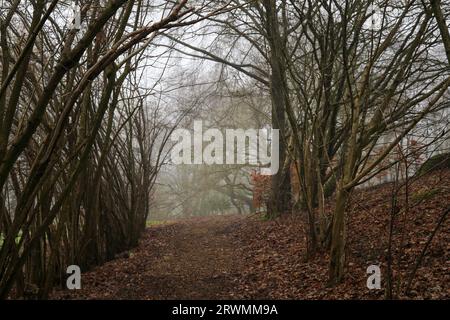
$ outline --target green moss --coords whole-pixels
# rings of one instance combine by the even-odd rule
[[[439,194],[442,191],[441,188],[435,188],[433,189],[427,190],[423,190],[413,194],[411,197],[411,199],[415,202],[420,202],[431,199],[432,198]]]
[[[274,216],[267,213],[263,213],[265,214],[260,215],[260,220],[264,222],[270,221],[275,219],[275,217]]]
[[[324,186],[324,194],[325,198],[328,198],[332,196],[336,189],[336,179],[335,175],[332,175],[327,181]]]
[[[422,165],[417,174],[420,176],[436,170],[440,170],[450,168],[450,153],[444,153],[446,154],[442,154],[434,156],[429,159]]]
[[[19,233],[15,240],[16,244],[18,244],[22,236],[22,231],[19,231]],[[0,248],[3,245],[5,237],[4,238],[4,234],[0,234]]]
[[[148,220],[146,223],[147,228],[169,224],[171,222],[167,221],[152,220]]]

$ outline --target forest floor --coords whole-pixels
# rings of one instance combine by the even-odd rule
[[[347,270],[343,283],[331,288],[327,286],[328,255],[326,250],[309,259],[305,259],[305,217],[301,214],[287,215],[272,221],[264,221],[261,216],[227,216],[195,218],[149,227],[139,245],[123,257],[96,268],[82,275],[82,290],[72,292],[56,290],[52,299],[137,299],[141,300],[174,299],[384,299],[384,290],[367,290],[367,266],[381,265],[383,289],[386,284],[388,240],[391,205],[392,183],[356,192],[348,211]],[[394,276],[394,292],[398,294],[398,298],[423,299],[450,299],[450,224],[448,219],[440,226],[417,271],[408,297],[403,293],[414,266],[444,210],[450,203],[450,170],[432,173],[412,183],[409,194],[409,209],[405,210],[403,190],[399,194],[399,212],[396,216],[393,231],[392,251]],[[329,202],[326,210],[331,211],[333,203]]]

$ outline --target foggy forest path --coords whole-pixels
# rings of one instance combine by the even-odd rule
[[[232,232],[245,217],[234,216],[220,217],[196,218],[150,227],[144,236],[139,246],[128,254],[82,275],[82,290],[74,294],[65,292],[57,295],[62,298],[91,299],[134,299],[143,300],[166,299],[233,299],[234,279],[239,278],[240,260],[235,250],[237,243],[236,233]]]
[[[386,234],[390,219],[389,204],[392,185],[387,185],[361,190],[355,196],[349,210],[354,213],[349,218],[348,228],[347,276],[341,284],[333,287],[327,286],[329,259],[327,251],[318,252],[313,259],[306,259],[306,220],[302,214],[283,215],[276,219],[268,220],[259,215],[243,216],[238,215],[192,218],[150,227],[145,232],[138,246],[125,254],[117,256],[114,260],[83,273],[81,279],[81,291],[55,290],[52,299],[211,300],[251,299],[255,300],[292,299],[384,299],[384,290],[368,290],[367,285],[367,267],[377,261],[384,261],[386,246]],[[404,222],[404,233],[397,233],[393,242],[397,248],[402,244],[404,249],[398,269],[403,279],[407,279],[436,225],[442,219],[445,208],[450,201],[449,188],[434,194],[411,209],[410,215],[415,218]],[[410,295],[400,294],[399,299],[449,299],[450,288],[444,279],[448,279],[449,243],[450,225],[446,224],[436,235],[416,276]],[[423,177],[412,187],[414,194],[428,193],[450,180],[450,171],[446,170]]]

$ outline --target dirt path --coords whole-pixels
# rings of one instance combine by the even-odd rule
[[[168,230],[174,236],[168,235],[169,238],[159,237],[165,243],[164,250],[160,251],[161,256],[147,271],[148,287],[154,288],[146,293],[146,298],[177,299],[217,299],[227,297],[229,289],[233,287],[232,281],[237,270],[239,261],[236,256],[231,235],[232,230],[238,222],[235,218],[209,218],[185,222],[181,222],[171,227],[166,225],[166,230],[162,230],[166,235]]]
[[[82,289],[75,294],[62,293],[62,298],[129,299],[149,300],[156,299],[231,299],[235,279],[239,277],[240,261],[235,249],[235,235],[233,231],[244,218],[238,217],[209,217],[174,223],[150,228],[142,240],[140,246],[130,252],[130,256],[113,261],[82,275]]]

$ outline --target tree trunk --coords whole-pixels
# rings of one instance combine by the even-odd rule
[[[329,284],[334,285],[341,282],[344,274],[345,256],[346,225],[345,224],[345,214],[346,204],[349,197],[348,189],[347,191],[342,186],[339,186],[336,198],[336,205],[333,220],[331,246],[330,260],[329,273]]]
[[[286,164],[287,153],[286,120],[286,104],[289,102],[286,73],[286,66],[284,53],[282,49],[284,42],[281,37],[276,7],[276,1],[272,0],[265,0],[264,5],[266,12],[266,28],[268,40],[270,48],[270,62],[272,71],[271,76],[270,86],[272,102],[272,128],[280,130],[279,158],[280,170],[272,177],[272,191],[271,198],[268,209],[269,216],[273,217],[286,212],[290,211],[291,201],[290,173],[289,168]]]

